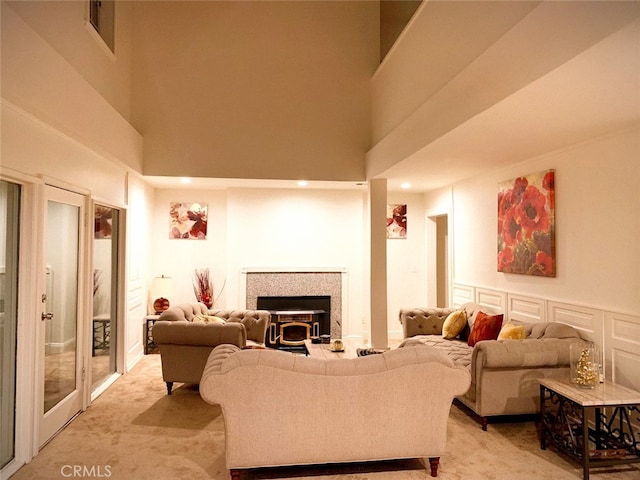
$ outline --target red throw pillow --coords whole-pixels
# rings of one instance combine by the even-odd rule
[[[489,315],[479,310],[474,323],[468,340],[468,346],[473,346],[478,342],[484,340],[496,340],[502,327],[503,318],[503,314],[495,315]]]

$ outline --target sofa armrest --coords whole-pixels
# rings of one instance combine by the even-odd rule
[[[216,324],[194,323],[187,321],[162,321],[158,320],[153,327],[153,335],[154,339],[160,346],[164,344],[202,346],[216,346],[222,344],[231,344],[243,348],[246,344],[247,336],[245,328],[242,323],[236,322],[221,324]]]

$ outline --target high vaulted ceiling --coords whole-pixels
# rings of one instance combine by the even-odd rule
[[[430,2],[422,5],[373,77],[373,141],[368,150],[366,172],[345,177],[311,178],[315,187],[361,188],[366,178],[387,178],[389,191],[399,190],[401,182],[411,182],[414,192],[427,191],[446,186],[484,171],[512,164],[640,123],[640,2],[453,2]],[[280,176],[246,180],[239,177],[226,180],[197,179],[196,185],[283,187],[292,186],[296,176],[287,177],[280,172]],[[176,187],[174,178],[150,177],[156,185]]]
[[[395,128],[369,151],[369,176],[388,179],[389,190],[397,190],[402,182],[409,181],[415,191],[426,191],[449,185],[487,170],[515,163],[640,123],[640,2],[544,2],[535,8],[436,90]],[[426,4],[418,14],[427,15]],[[483,95],[494,96],[489,103]],[[435,59],[430,68],[438,69]],[[396,48],[402,48],[402,38]]]

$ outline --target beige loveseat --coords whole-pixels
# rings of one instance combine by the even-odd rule
[[[421,308],[401,309],[399,315],[405,339],[400,346],[428,345],[446,352],[456,365],[467,368],[471,376],[471,387],[457,399],[479,416],[483,430],[486,430],[488,417],[495,416],[533,414],[539,412],[539,379],[553,377],[570,377],[570,345],[576,341],[587,340],[578,330],[568,325],[556,322],[523,324],[526,338],[517,340],[483,340],[471,347],[466,343],[469,333],[479,310],[490,311],[470,302],[462,306],[467,312],[468,324],[461,334],[449,340],[442,337],[442,330],[445,319],[455,310],[444,308]]]
[[[435,349],[419,348],[406,348],[354,359],[323,359],[274,350],[241,350],[231,344],[215,347],[209,358],[200,382],[200,394],[206,402],[221,405],[225,424],[226,460],[232,479],[239,479],[241,469],[293,465],[351,462],[406,458],[430,458],[431,476],[436,476],[439,458],[446,454],[447,421],[453,397],[466,391],[470,383],[469,371],[454,366],[453,362]]]
[[[240,347],[264,345],[265,337],[270,321],[270,312],[262,310],[209,310],[203,303],[185,303],[170,308],[162,313],[153,327],[153,338],[158,345],[161,356],[163,379],[166,383],[168,394],[171,395],[174,382],[198,384],[208,357],[215,346],[222,344],[232,344]]]

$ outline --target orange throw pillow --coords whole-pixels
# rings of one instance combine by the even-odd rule
[[[500,332],[504,318],[503,314],[495,315],[489,315],[484,312],[480,311],[477,314],[476,319],[473,325],[468,341],[468,345],[473,347],[478,342],[484,340],[496,340]]]

